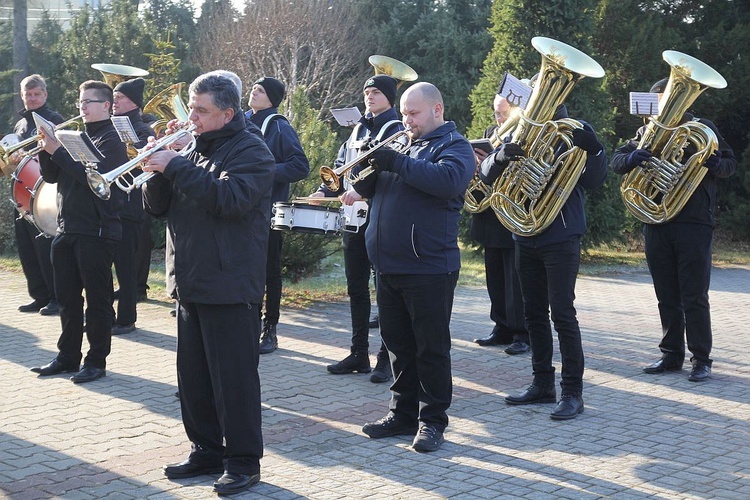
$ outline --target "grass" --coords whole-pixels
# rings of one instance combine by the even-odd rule
[[[282,303],[283,307],[304,308],[315,302],[330,302],[347,300],[345,275],[343,265],[343,254],[338,252],[322,261],[319,272],[296,282],[285,282]],[[640,250],[631,250],[621,247],[603,245],[586,251],[582,255],[580,274],[585,275],[617,274],[622,273],[648,273],[644,253]],[[714,244],[713,262],[715,266],[724,267],[736,265],[750,265],[750,243],[732,242],[717,238]],[[482,252],[469,249],[462,249],[462,265],[459,282],[459,286],[485,286],[485,281],[483,256]],[[149,277],[149,298],[155,301],[170,302],[165,285],[164,250],[155,250],[152,254],[151,271]],[[0,255],[0,270],[22,273],[21,265],[16,255]]]

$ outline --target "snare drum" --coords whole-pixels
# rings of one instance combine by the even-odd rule
[[[315,234],[338,234],[342,226],[343,212],[341,208],[334,208],[325,206],[304,204],[295,202],[290,203],[276,202],[273,207],[272,229]]]
[[[57,228],[57,187],[55,183],[47,183],[42,179],[38,159],[35,155],[23,159],[11,177],[11,189],[12,201],[21,216],[31,223],[35,225],[40,232],[47,236],[55,236]]]

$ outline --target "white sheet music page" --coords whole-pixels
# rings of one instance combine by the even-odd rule
[[[352,127],[356,125],[362,116],[362,114],[357,107],[349,107],[347,108],[339,108],[330,110],[334,117],[341,126],[348,127]]]
[[[92,142],[90,138],[83,132],[64,130],[56,131],[56,137],[62,145],[68,152],[74,160],[84,164],[94,164],[99,162],[104,159],[104,156]]]
[[[132,144],[139,142],[139,139],[128,116],[112,116],[111,120],[122,142]]]
[[[524,110],[532,94],[532,88],[511,74],[506,72],[504,75],[498,90],[497,94],[505,98],[511,106],[519,107]]]
[[[629,92],[630,100],[630,114],[641,116],[653,116],[658,114],[658,94],[649,92]]]

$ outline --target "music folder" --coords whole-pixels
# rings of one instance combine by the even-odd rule
[[[86,133],[82,132],[66,130],[61,130],[56,132],[57,139],[68,152],[74,160],[87,165],[95,164],[104,159],[104,156],[93,143]]]
[[[35,112],[32,112],[32,116],[34,120],[37,131],[43,133],[47,137],[55,137],[55,124],[47,120],[40,115]]]
[[[477,139],[469,141],[473,148],[482,150],[489,154],[493,151],[492,145],[489,139],[484,138],[482,139]]]
[[[331,113],[340,125],[346,127],[354,127],[359,121],[359,119],[363,116],[357,107],[350,107],[348,108],[344,108],[330,109]]]

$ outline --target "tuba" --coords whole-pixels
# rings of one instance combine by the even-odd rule
[[[134,78],[147,76],[149,72],[139,68],[131,66],[116,64],[109,64],[98,63],[90,65],[92,68],[101,72],[103,76],[103,81],[113,89],[120,83]]]
[[[621,185],[621,197],[628,211],[640,221],[650,224],[658,224],[666,222],[678,215],[697,188],[707,171],[702,165],[718,148],[718,139],[711,128],[696,121],[680,124],[685,112],[700,94],[708,88],[726,88],[727,82],[717,71],[699,60],[680,52],[668,50],[663,52],[663,59],[672,67],[669,79],[660,103],[660,113],[648,122],[637,148],[649,150],[653,156],[639,168],[635,168],[623,178]],[[692,144],[697,151],[687,159],[683,158],[685,148]]]
[[[583,150],[572,145],[572,130],[583,127],[579,121],[568,118],[552,121],[556,110],[565,100],[574,86],[584,77],[601,78],[604,74],[603,68],[586,54],[564,43],[546,37],[534,37],[531,44],[543,57],[538,79],[526,109],[520,114],[517,126],[513,131],[512,142],[519,144],[527,153],[527,157],[511,163],[493,185],[490,204],[501,223],[513,233],[523,236],[531,236],[541,233],[553,222],[562,207],[569,197],[585,167],[587,156]]]
[[[397,80],[397,89],[405,82],[410,81],[414,81],[418,78],[418,74],[409,66],[395,59],[386,56],[378,55],[373,55],[368,58],[368,62],[374,67],[376,76],[380,74],[384,74],[392,77]]]
[[[181,82],[171,85],[163,90],[151,99],[143,108],[143,113],[156,115],[158,119],[151,126],[159,138],[163,134],[169,121],[176,119],[181,122],[187,122],[189,119],[189,112],[182,99],[185,83]]]

